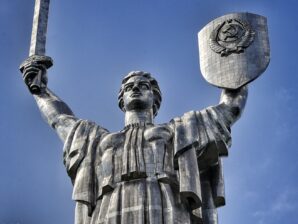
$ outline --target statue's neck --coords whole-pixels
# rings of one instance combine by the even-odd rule
[[[151,108],[150,110],[136,111],[126,111],[125,114],[125,126],[133,124],[152,124],[154,121],[153,115],[153,111]]]

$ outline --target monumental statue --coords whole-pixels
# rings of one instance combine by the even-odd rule
[[[75,215],[75,224],[138,224],[147,223],[154,224],[193,223],[214,224],[218,223],[217,208],[225,204],[223,169],[222,158],[228,155],[228,149],[231,144],[231,127],[242,114],[247,98],[247,84],[257,78],[266,68],[269,62],[269,45],[266,21],[264,17],[249,13],[236,13],[223,16],[212,21],[199,32],[200,65],[203,76],[211,84],[223,89],[219,104],[199,111],[190,111],[163,124],[155,124],[154,119],[161,105],[162,95],[158,83],[149,72],[133,71],[123,78],[118,97],[119,108],[124,112],[125,126],[122,130],[113,133],[91,121],[77,118],[68,106],[48,88],[46,71],[53,63],[50,57],[45,56],[45,45],[49,0],[36,0],[30,52],[30,56],[20,67],[25,82],[33,96],[44,118],[57,133],[64,143],[63,155],[67,172],[73,184],[73,198],[76,202]]]

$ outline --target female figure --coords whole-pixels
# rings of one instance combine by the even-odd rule
[[[92,122],[78,119],[64,102],[56,96],[46,87],[47,81],[45,74],[42,78],[42,88],[40,93],[34,95],[37,104],[50,126],[54,128],[64,143],[64,163],[74,186],[73,193],[73,198],[76,202],[76,215],[75,219],[77,224],[91,224],[114,223],[124,224],[139,223],[164,224],[177,223],[217,223],[217,215],[216,208],[225,204],[221,156],[227,156],[227,149],[230,145],[230,127],[240,116],[244,108],[247,96],[247,88],[243,87],[233,91],[223,90],[219,104],[200,111],[191,111],[164,124],[154,124],[154,118],[157,114],[162,99],[160,90],[157,82],[148,72],[135,71],[130,73],[123,79],[119,95],[119,106],[125,114],[125,128],[114,134]],[[25,67],[24,74],[26,84],[30,86],[32,79],[41,70],[45,70],[44,66],[33,62]]]

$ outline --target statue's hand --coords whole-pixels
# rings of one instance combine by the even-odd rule
[[[46,87],[48,79],[47,78],[47,69],[53,65],[52,60],[50,57],[44,56],[39,56],[36,55],[32,56],[27,59],[21,64],[20,69],[23,74],[23,79],[25,83],[29,89],[32,94],[40,94]]]
[[[47,80],[46,69],[44,65],[35,63],[32,63],[28,65],[24,68],[23,77],[23,79],[25,83],[31,92],[31,93],[36,94],[37,94],[43,91],[45,88],[47,84]]]

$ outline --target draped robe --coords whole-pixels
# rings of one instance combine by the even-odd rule
[[[222,156],[227,156],[227,150],[231,141],[229,123],[229,119],[224,117],[220,107],[215,106],[199,111],[191,111],[165,124],[156,125],[152,124],[130,124],[120,132],[112,133],[92,122],[84,120],[77,121],[67,138],[64,147],[64,163],[73,184],[73,198],[76,202],[75,224],[114,224],[148,223],[152,224],[189,223],[217,223],[217,217],[216,208],[225,204],[223,175],[222,168]]]

